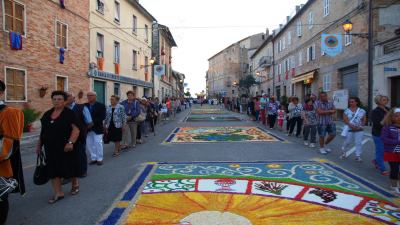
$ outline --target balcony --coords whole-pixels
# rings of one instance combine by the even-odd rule
[[[271,66],[272,66],[272,57],[270,56],[264,56],[262,57],[261,57],[259,61],[258,66],[264,68]]]

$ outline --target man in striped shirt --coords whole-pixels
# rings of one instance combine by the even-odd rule
[[[333,119],[333,115],[337,112],[333,103],[328,101],[328,97],[326,92],[322,92],[321,94],[320,92],[320,100],[315,102],[314,108],[316,108],[318,123],[318,130],[320,146],[320,150],[319,150],[321,154],[326,154],[332,151],[331,150],[331,149],[326,146],[335,138],[336,134],[336,126]],[[327,134],[329,136],[326,138]]]

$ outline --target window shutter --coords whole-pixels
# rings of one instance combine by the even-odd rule
[[[315,60],[316,58],[315,43],[312,47],[312,60]]]
[[[308,47],[307,50],[307,62],[311,61],[310,60],[310,47]]]

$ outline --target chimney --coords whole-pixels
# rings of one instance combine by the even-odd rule
[[[262,34],[262,40],[265,40],[265,34]]]
[[[283,24],[279,24],[279,29],[282,29],[283,28]]]
[[[295,9],[296,13],[297,14],[300,10],[300,5],[296,5]]]
[[[269,29],[267,27],[266,32],[266,37],[270,36],[269,35]]]
[[[304,4],[301,4],[300,7],[300,9],[304,7]]]
[[[290,16],[287,16],[286,19],[287,24],[288,23],[290,19]]]

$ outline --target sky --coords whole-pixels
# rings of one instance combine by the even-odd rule
[[[250,35],[265,32],[267,28],[271,31],[277,28],[280,24],[285,22],[287,16],[293,13],[296,5],[303,4],[308,0],[201,0],[138,0],[156,19],[159,23],[169,27],[178,46],[172,50],[172,68],[186,75],[185,83],[188,83],[188,87],[192,95],[206,89],[206,81],[205,77],[208,69],[208,59],[220,51],[232,44]]]

